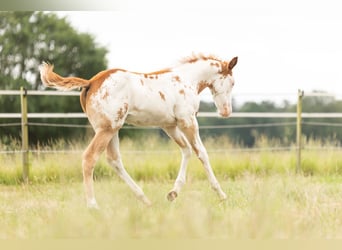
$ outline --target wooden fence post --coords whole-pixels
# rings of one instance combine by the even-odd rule
[[[302,116],[301,118],[302,112],[302,100],[304,95],[304,91],[298,89],[297,111],[297,117],[296,132],[297,156],[296,172],[299,172],[301,169],[301,158],[302,140]]]
[[[28,134],[28,128],[27,107],[27,90],[21,86],[20,90],[21,94],[20,93],[21,99],[21,119],[22,139],[22,159],[23,173],[22,175],[24,183],[28,184],[29,180],[29,159]]]

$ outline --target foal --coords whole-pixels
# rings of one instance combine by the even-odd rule
[[[118,132],[121,127],[126,123],[138,126],[157,126],[162,128],[180,147],[182,154],[180,169],[172,190],[167,195],[168,200],[173,201],[178,195],[186,180],[186,172],[187,164],[193,150],[202,163],[212,187],[217,193],[220,199],[226,199],[226,195],[221,188],[212,170],[206,149],[203,145],[199,135],[199,129],[196,117],[199,107],[200,100],[199,95],[205,88],[209,88],[219,113],[223,117],[227,117],[232,113],[231,94],[234,83],[232,70],[237,63],[237,56],[229,61],[224,61],[212,56],[206,56],[199,54],[182,60],[177,66],[150,73],[140,73],[132,72],[122,69],[113,69],[100,72],[88,80],[76,77],[63,77],[53,72],[53,65],[43,63],[40,68],[41,80],[45,86],[65,90],[81,88],[80,101],[83,110],[86,114],[95,132],[95,136],[83,154],[82,166],[83,170],[83,179],[88,207],[97,207],[93,186],[93,172],[95,164],[102,152],[106,150],[107,160],[120,177],[127,183],[137,197],[147,205],[152,204],[142,190],[134,181],[126,171],[123,165],[120,154]]]

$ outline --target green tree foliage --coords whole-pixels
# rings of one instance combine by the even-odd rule
[[[231,127],[226,128],[208,129],[202,129],[201,133],[204,137],[223,136],[227,136],[234,142],[246,146],[251,147],[259,144],[258,140],[261,135],[266,137],[270,140],[274,140],[279,144],[286,146],[293,144],[296,140],[296,133],[295,118],[233,118],[226,119],[220,118],[203,118],[199,117],[199,122],[201,126],[207,126],[226,125]],[[318,139],[323,142],[327,140],[331,142],[331,140],[338,144],[342,144],[342,119],[336,118],[323,119],[303,118],[302,132],[305,137],[310,138]],[[303,101],[303,112],[312,113],[320,113],[342,112],[342,100],[337,100],[333,97],[319,96],[304,96]],[[234,112],[296,112],[296,104],[285,101],[280,105],[270,101],[265,101],[257,102],[249,101],[237,107],[233,107]],[[201,103],[201,111],[216,111],[215,105],[208,103]],[[271,124],[268,126],[262,126],[266,124]]]
[[[106,68],[107,62],[105,57],[107,53],[107,49],[96,44],[93,36],[87,33],[81,33],[75,30],[68,22],[65,18],[59,18],[55,13],[33,12],[0,12],[0,89],[10,89],[17,90],[22,86],[28,89],[42,89],[43,87],[40,80],[38,67],[44,60],[53,63],[58,73],[65,76],[74,75],[85,78],[89,78],[100,71]],[[29,112],[82,112],[77,98],[65,97],[51,97],[47,96],[35,97],[29,96]],[[38,140],[44,140],[59,136],[78,136],[86,131],[81,129],[58,129],[50,127],[30,127],[30,139],[32,143]],[[0,112],[20,112],[20,101],[18,96],[0,96]],[[18,128],[0,127],[2,135],[18,136]],[[81,119],[72,122],[84,124],[88,121]],[[3,120],[1,122],[18,122],[18,120]],[[43,119],[38,122],[55,122],[49,119],[49,120]],[[71,123],[70,118],[66,123]],[[62,121],[58,120],[58,124]]]
[[[294,127],[282,126],[275,125],[271,126],[261,126],[267,124],[277,124],[281,122],[286,122],[295,121],[290,119],[264,118],[252,118],[246,117],[244,118],[231,118],[227,119],[221,118],[200,118],[200,123],[210,125],[227,125],[229,128],[222,128],[203,130],[202,133],[205,136],[219,136],[226,135],[235,143],[250,147],[256,144],[256,139],[260,137],[260,135],[264,135],[270,138],[284,138],[285,133],[287,137],[291,137],[295,134]],[[249,101],[237,107],[233,105],[233,112],[282,112],[289,112],[289,110],[294,108],[291,105],[287,104],[281,107],[270,101],[263,101],[259,103],[251,101]]]
[[[342,143],[342,119],[334,118],[318,118],[314,119],[310,118],[304,118],[303,121],[303,132],[307,137],[320,139],[323,141],[329,140],[329,141],[333,140],[337,143]],[[303,102],[303,112],[318,112],[323,113],[342,112],[342,100],[336,100],[334,96],[329,97],[325,96],[310,96],[308,97],[304,97]]]

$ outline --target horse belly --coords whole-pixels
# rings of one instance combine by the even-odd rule
[[[176,120],[173,114],[171,114],[165,110],[161,109],[142,109],[144,110],[138,109],[133,109],[131,110],[130,110],[126,118],[126,123],[137,126],[159,126],[157,127],[170,126],[176,124]]]

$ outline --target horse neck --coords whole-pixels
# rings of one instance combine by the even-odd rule
[[[211,65],[209,60],[199,60],[199,61],[192,63],[185,63],[177,67],[174,71],[178,73],[179,74],[181,78],[198,89],[199,85],[203,83],[204,82],[212,82],[215,78],[217,75],[218,71],[219,70]]]

